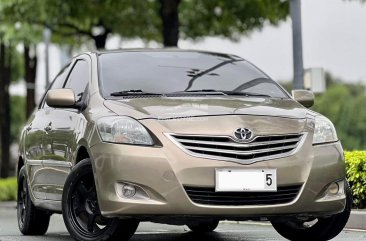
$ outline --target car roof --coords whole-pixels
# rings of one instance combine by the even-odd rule
[[[127,48],[125,49],[104,50],[100,50],[88,52],[94,54],[99,55],[111,53],[135,52],[182,52],[201,53],[206,54],[219,56],[227,58],[238,59],[244,59],[236,55],[224,53],[208,51],[200,50],[185,49],[175,48]]]

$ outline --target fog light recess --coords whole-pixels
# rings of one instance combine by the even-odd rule
[[[336,181],[329,184],[321,198],[317,201],[329,201],[343,199],[345,198],[345,185],[344,180],[340,180],[342,181]]]
[[[150,199],[150,198],[146,191],[141,187],[135,184],[124,182],[119,182],[115,184],[116,191],[119,197],[120,196],[121,198],[128,199],[140,200],[143,199]]]

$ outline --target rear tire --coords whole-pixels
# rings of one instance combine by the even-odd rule
[[[199,223],[191,224],[187,225],[190,230],[194,232],[201,233],[205,233],[214,231],[217,227],[219,223],[219,221],[217,220],[210,220],[212,221],[197,222]]]
[[[65,183],[62,200],[62,210],[63,217],[66,227],[71,235],[75,240],[88,241],[129,240],[135,232],[139,224],[139,222],[135,220],[121,220],[117,218],[106,218],[102,216],[99,207],[93,173],[91,163],[89,157],[79,162],[73,169],[69,175]]]
[[[345,210],[341,213],[331,216],[332,217],[313,219],[317,222],[311,226],[306,226],[306,223],[303,221],[295,221],[295,220],[284,222],[272,222],[274,229],[281,235],[286,238],[290,240],[303,241],[324,241],[329,240],[335,237],[342,231],[346,224],[349,218],[351,210],[352,201],[351,192],[347,182],[346,189],[346,205]]]
[[[45,211],[37,209],[33,204],[31,200],[27,182],[26,171],[24,165],[19,172],[18,180],[17,203],[17,216],[19,229],[22,234],[27,235],[44,235],[47,231],[49,224],[50,218],[50,214]]]

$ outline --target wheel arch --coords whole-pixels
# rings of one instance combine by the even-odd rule
[[[84,159],[89,158],[90,160],[91,166],[92,164],[93,173],[95,173],[95,165],[92,158],[91,153],[87,146],[88,145],[82,144],[80,143],[78,148],[77,151],[76,155],[73,161],[74,162],[73,165],[74,166]],[[96,175],[93,175],[94,180],[97,190],[98,193],[99,191],[98,181]]]
[[[22,157],[23,156],[19,156],[16,169],[16,175],[18,178],[19,174],[19,173],[21,169],[24,165],[24,161]]]
[[[78,149],[75,160],[75,166],[78,163],[82,160],[86,158],[90,158],[89,152],[88,151],[86,147],[82,145],[78,148]]]

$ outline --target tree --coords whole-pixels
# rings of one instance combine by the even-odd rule
[[[14,35],[12,35],[12,27],[1,23],[0,28],[0,102],[2,105],[0,112],[1,119],[0,120],[0,128],[1,136],[0,134],[1,146],[1,154],[0,177],[7,177],[8,173],[10,158],[10,145],[12,140],[11,129],[13,128],[11,120],[10,98],[9,91],[9,87],[11,82],[19,79],[22,73],[20,69],[21,63],[21,59],[19,54],[16,49],[16,41],[10,37]]]
[[[20,22],[13,23],[9,21],[8,23],[2,25],[2,30],[6,39],[11,42],[15,45],[20,44],[23,48],[23,60],[21,61],[17,60],[18,66],[23,65],[23,68],[19,69],[15,69],[17,78],[23,77],[26,83],[27,91],[27,102],[25,110],[26,114],[26,117],[29,117],[35,107],[35,87],[37,64],[37,44],[41,41],[42,37],[42,28],[39,26],[26,23],[18,23]]]
[[[28,42],[24,42],[23,47],[24,47],[23,51],[24,61],[24,75],[26,83],[27,89],[26,100],[27,98],[26,105],[26,117],[29,117],[34,109],[36,105],[35,100],[35,85],[36,77],[37,61],[36,48],[36,44],[29,44]]]
[[[160,10],[159,12],[162,23],[162,27],[163,45],[166,47],[177,46],[179,37],[179,26],[178,7],[180,3],[180,0],[160,0]]]
[[[12,48],[11,44],[5,42],[2,35],[0,38],[0,103],[3,105],[0,109],[0,113],[1,119],[0,118],[1,144],[1,156],[0,177],[4,178],[8,177],[8,173],[10,158],[10,123],[10,103],[9,88],[11,75],[12,55]]]
[[[2,12],[10,21],[34,24],[42,26],[46,26],[52,30],[56,38],[71,39],[73,43],[78,43],[85,42],[86,38],[94,41],[96,48],[101,49],[105,47],[107,37],[112,33],[118,34],[125,38],[132,38],[139,37],[149,40],[156,39],[156,30],[154,30],[157,20],[155,13],[153,1],[119,0],[80,0],[76,1],[72,0],[53,1],[35,0],[7,0],[3,3]]]
[[[289,13],[289,6],[288,1],[274,0],[229,0],[189,0],[185,1],[182,1],[180,8],[180,17],[181,27],[180,25],[181,38],[186,38],[195,39],[210,36],[221,36],[235,41],[239,40],[242,36],[247,34],[254,29],[259,29],[268,24],[278,24],[280,21],[285,20]]]
[[[34,0],[3,0],[2,15],[6,16],[13,21],[17,21],[48,26],[57,36],[68,37],[72,36],[77,43],[83,42],[85,38],[94,40],[96,48],[104,48],[108,36],[112,33],[116,34],[123,38],[140,38],[147,41],[153,40],[163,42],[165,46],[177,46],[179,38],[197,39],[207,36],[221,36],[236,40],[251,30],[260,28],[267,24],[276,24],[288,16],[288,1],[278,0],[162,0],[126,0],[122,1],[118,0],[81,0],[77,1],[71,0],[54,1]]]
[[[20,131],[22,128],[26,119],[26,114],[24,111],[26,104],[26,98],[22,96],[14,95],[10,97],[10,118],[11,122],[10,135],[10,142],[13,143],[17,141],[19,137]]]

